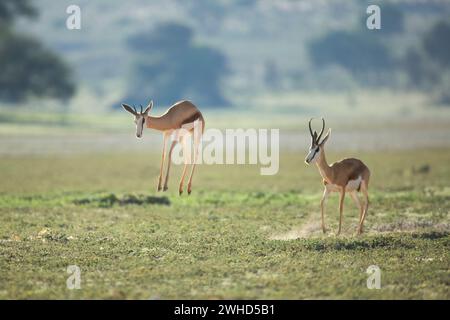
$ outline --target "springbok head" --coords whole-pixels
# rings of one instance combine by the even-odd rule
[[[318,136],[316,131],[313,132],[311,127],[311,123],[313,119],[312,117],[309,121],[309,129],[311,137],[311,146],[310,146],[308,154],[305,159],[305,163],[308,164],[315,163],[323,151],[323,147],[325,143],[328,139],[330,135],[331,131],[331,129],[330,128],[324,138],[320,141],[321,138],[325,128],[325,121],[322,117],[322,128],[319,135]]]
[[[143,111],[143,107],[144,106],[140,105],[140,112],[137,112],[136,108],[123,103],[122,106],[125,110],[134,115],[135,117],[134,121],[136,125],[136,137],[141,139],[142,135],[144,126],[149,112],[153,106],[153,101],[150,101],[149,105]]]

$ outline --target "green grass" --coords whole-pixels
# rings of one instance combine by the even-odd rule
[[[358,212],[351,201],[346,199],[343,236],[335,237],[338,222],[337,195],[329,200],[326,221],[331,233],[321,235],[319,203],[322,185],[316,168],[305,166],[300,154],[282,154],[279,175],[260,176],[258,166],[200,166],[194,181],[194,191],[190,196],[177,194],[177,184],[181,168],[173,167],[169,189],[166,193],[155,193],[159,157],[151,154],[104,154],[65,156],[4,156],[0,161],[0,298],[169,298],[260,298],[291,299],[304,298],[397,299],[401,298],[450,299],[450,293],[450,226],[449,214],[450,204],[450,149],[358,154],[373,171],[370,188],[371,204],[366,224],[366,233],[360,237],[355,236]],[[381,290],[368,290],[366,268],[374,264],[382,268]],[[81,290],[67,290],[67,265],[78,265],[81,269]],[[417,167],[428,164],[430,172],[417,173]],[[328,158],[336,161],[342,154],[330,154]]]

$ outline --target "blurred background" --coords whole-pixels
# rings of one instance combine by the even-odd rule
[[[450,184],[450,0],[127,0],[0,0],[0,299],[342,299],[449,299]],[[146,129],[142,139],[136,140],[134,118],[120,107],[122,103],[147,105],[152,98],[155,106],[150,114],[161,115],[170,105],[182,99],[192,100],[205,116],[206,128],[277,128],[280,134],[279,172],[275,175],[262,177],[260,169],[267,165],[199,165],[195,171],[191,196],[178,194],[183,165],[172,165],[167,193],[156,192],[160,170],[162,133]],[[361,159],[370,169],[370,206],[365,225],[367,236],[355,238],[359,212],[348,196],[344,211],[343,235],[335,237],[339,222],[337,194],[330,198],[325,217],[329,233],[322,235],[319,206],[324,184],[317,169],[303,162],[310,144],[308,119],[323,116],[333,130],[326,147],[329,164],[346,156]],[[379,265],[382,271],[382,290],[367,290],[367,265]],[[79,266],[82,271],[82,290],[68,290],[67,266]],[[368,5],[380,5],[381,30],[369,30],[366,23]],[[75,12],[66,13],[71,4],[81,8],[81,29],[69,30],[65,24]],[[271,152],[274,168],[277,156]],[[319,131],[319,119],[313,125]]]
[[[120,107],[121,102],[146,105],[152,98],[156,104],[152,114],[162,113],[171,104],[182,99],[192,100],[204,113],[208,127],[223,128],[247,127],[281,128],[281,147],[290,150],[303,149],[308,144],[307,121],[310,117],[324,116],[334,131],[333,149],[388,149],[449,146],[450,131],[450,1],[362,1],[358,0],[308,1],[276,0],[180,1],[113,0],[101,1],[1,0],[0,8],[0,154],[15,154],[142,149],[151,150],[162,139],[144,137],[144,141],[135,141],[133,120]],[[81,30],[70,30],[66,27],[67,7],[76,3],[81,9]],[[368,30],[366,9],[372,3],[381,7],[381,30]]]

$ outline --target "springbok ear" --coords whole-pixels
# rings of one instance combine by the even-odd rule
[[[322,141],[321,143],[320,141],[320,146],[323,146],[328,139],[331,133],[331,128],[329,128],[326,135],[325,136]]]
[[[148,114],[151,109],[152,109],[153,105],[153,100],[151,100],[149,104],[146,108],[144,112],[144,114]]]
[[[122,102],[122,107],[127,111],[133,114],[134,115],[136,115],[136,113],[133,109],[133,108],[126,104],[123,104]]]

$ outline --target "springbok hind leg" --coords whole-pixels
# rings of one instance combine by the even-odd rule
[[[187,169],[187,167],[190,161],[190,149],[188,146],[188,144],[189,140],[187,136],[183,137],[181,142],[183,147],[184,167],[182,172],[181,179],[179,185],[179,194],[180,196],[183,192],[184,180],[186,175]]]
[[[343,207],[345,195],[345,187],[343,187],[341,188],[340,197],[339,207],[340,215],[339,222],[339,226],[337,234],[338,236],[341,232],[341,229],[343,217]]]
[[[364,208],[362,202],[360,200],[356,191],[352,191],[350,194],[350,195],[354,202],[356,206],[360,213],[359,215],[358,226],[359,228],[359,224],[361,220],[363,213]]]
[[[363,181],[363,182],[361,185],[361,190],[364,196],[364,208],[362,216],[360,220],[358,232],[358,235],[363,233],[363,226],[365,218],[367,214],[369,204],[369,200],[367,184]]]
[[[199,145],[201,140],[201,135],[195,136],[194,134],[194,157],[192,167],[188,184],[188,194],[191,194],[192,188],[191,190],[192,184],[192,180],[197,162],[198,158]]]

